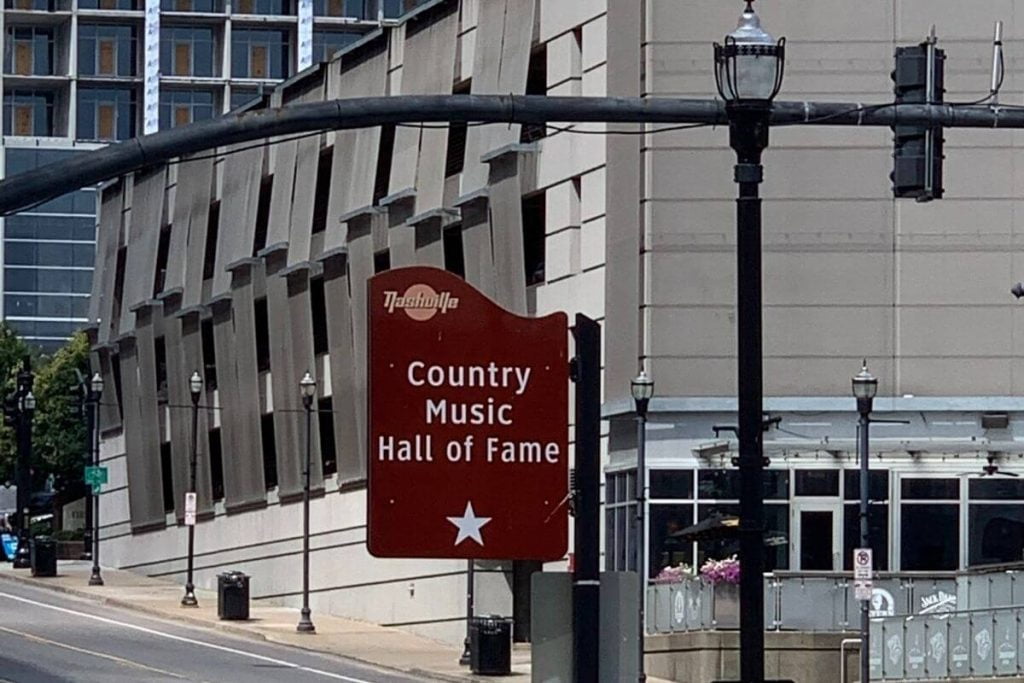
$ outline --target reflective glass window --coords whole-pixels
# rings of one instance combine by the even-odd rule
[[[667,470],[655,469],[649,471],[649,498],[656,499],[692,499],[694,476],[692,470]]]
[[[971,504],[968,511],[969,565],[1010,563],[1024,561],[1024,505],[1008,503],[999,504]]]
[[[281,15],[290,15],[295,13],[294,3],[290,0],[236,0],[233,4],[233,12],[240,14]]]
[[[214,96],[212,92],[203,90],[162,90],[160,97],[160,129],[167,129],[201,120],[212,118],[215,113]]]
[[[365,33],[352,31],[339,31],[313,30],[313,62],[327,61],[337,52],[361,39]]]
[[[54,29],[45,27],[11,26],[5,30],[4,51],[4,72],[8,74],[25,75],[52,75],[56,73],[55,69],[56,63],[54,47]]]
[[[662,569],[683,563],[693,567],[693,542],[674,535],[693,524],[693,505],[678,505],[658,504],[650,506],[648,566],[649,578],[655,578]]]
[[[78,58],[79,75],[92,76],[131,76],[137,74],[138,54],[138,44],[136,26],[81,23],[79,27]]]
[[[840,472],[836,470],[795,470],[795,496],[814,496],[833,497],[839,495],[839,478]]]
[[[880,501],[887,500],[889,496],[889,474],[888,470],[870,469],[868,478],[869,500],[874,501]],[[844,496],[846,500],[859,500],[860,496],[860,474],[859,470],[845,470],[844,475]]]
[[[889,568],[888,549],[889,530],[888,517],[889,506],[885,504],[869,506],[868,520],[869,536],[873,550],[873,560],[875,569],[884,571]],[[852,554],[854,549],[860,547],[860,513],[859,504],[845,504],[844,509],[844,548],[843,555],[844,569],[852,572]]]
[[[81,9],[118,10],[138,10],[142,8],[141,0],[79,0],[78,6]]]
[[[315,16],[346,17],[361,19],[376,19],[376,15],[373,0],[313,0],[313,11]]]
[[[698,470],[698,496],[703,499],[738,499],[740,495],[740,474],[738,470],[732,469],[720,469],[716,470]],[[789,496],[789,471],[783,470],[765,470],[763,474],[764,491],[766,499],[774,499],[787,500]]]
[[[160,69],[164,76],[185,76],[212,77],[214,73],[214,63],[215,45],[213,28],[198,26],[166,26],[161,28],[160,45]]]
[[[78,139],[91,140],[122,140],[134,137],[136,129],[136,93],[134,89],[126,88],[94,88],[80,87],[78,93],[79,100],[77,122]]]
[[[11,89],[4,92],[3,104],[4,108],[3,133],[7,135],[28,136],[52,136],[56,134],[53,115],[56,97],[53,91],[26,89]]]
[[[219,0],[161,0],[161,10],[166,11],[189,12],[223,12],[223,3]]]
[[[960,479],[956,478],[902,478],[901,483],[901,490],[902,498],[906,500],[959,500],[960,484]]]
[[[279,79],[287,77],[290,72],[291,44],[289,31],[283,30],[249,29],[234,29],[232,33],[232,78]]]
[[[955,570],[959,568],[959,506],[955,504],[902,504],[901,509],[901,569],[905,571],[922,571]]]

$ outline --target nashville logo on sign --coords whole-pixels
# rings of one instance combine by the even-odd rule
[[[459,299],[446,291],[439,293],[427,284],[416,284],[411,286],[401,295],[396,290],[385,291],[384,306],[388,313],[394,313],[396,309],[402,310],[411,319],[417,321],[427,321],[434,317],[438,312],[445,314],[450,310],[458,309]]]

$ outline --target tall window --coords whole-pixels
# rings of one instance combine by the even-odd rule
[[[208,27],[182,26],[171,26],[161,29],[161,49],[160,68],[163,75],[209,77],[214,75],[214,30]]]
[[[24,89],[5,90],[3,104],[4,108],[3,131],[4,135],[33,136],[55,136],[54,115],[55,94],[51,91]]]
[[[360,19],[376,19],[372,0],[313,0],[313,11],[315,16],[348,17]]]
[[[212,118],[215,112],[214,96],[212,92],[199,90],[162,90],[160,96],[160,129],[166,129],[188,124],[197,121]]]
[[[78,92],[77,134],[80,139],[93,140],[123,140],[135,136],[136,102],[136,91],[130,88],[91,88],[81,87]]]
[[[765,553],[766,571],[789,568],[789,472],[784,470],[766,470],[764,474],[765,516]],[[699,499],[697,521],[716,515],[739,515],[740,471],[733,469],[723,470],[698,470],[697,494]],[[739,544],[737,539],[725,539],[699,542],[695,565],[701,565],[707,558],[722,559],[738,552]]]
[[[682,563],[693,566],[693,543],[679,538],[676,533],[694,523],[694,474],[692,470],[655,470],[648,471],[650,501],[648,526],[649,532],[648,565],[648,578],[653,578],[664,568]],[[626,492],[626,496],[635,497],[635,490]]]
[[[337,31],[313,30],[313,62],[328,61],[334,53],[352,44],[363,37],[364,33],[352,31]]]
[[[290,0],[235,0],[233,7],[233,11],[240,14],[279,15],[288,15],[295,14],[294,3]]]
[[[621,471],[606,475],[604,495],[605,503],[605,566],[608,571],[624,571],[636,569],[635,554],[635,534],[633,521],[636,515],[635,497],[634,497],[636,470]]]
[[[998,477],[970,479],[968,483],[968,537],[969,541],[968,564],[972,565],[1018,562],[1024,559],[1024,481]]]
[[[901,570],[906,571],[916,571],[955,570],[959,568],[959,512],[960,480],[956,478],[918,478],[902,477],[901,482],[900,530],[901,538]]]
[[[166,11],[191,12],[223,12],[223,2],[220,0],[161,0],[161,10]]]
[[[232,78],[280,79],[287,77],[290,71],[290,36],[287,30],[239,29],[232,31]]]
[[[51,75],[55,73],[54,32],[52,28],[12,26],[5,31],[4,72],[8,74],[27,75]]]
[[[137,74],[137,36],[135,27],[119,25],[81,24],[79,28],[79,48],[78,57],[80,74],[88,76],[131,76]]]
[[[118,10],[141,10],[141,0],[79,0],[79,9]]]

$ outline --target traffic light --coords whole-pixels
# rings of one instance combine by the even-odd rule
[[[941,126],[907,125],[899,124],[891,128],[894,133],[893,170],[891,175],[893,193],[896,198],[913,198],[921,203],[942,197],[943,139]],[[895,68],[891,75],[894,85],[895,104],[937,104],[943,102],[944,88],[944,51],[935,47],[934,38],[918,45],[906,47],[897,47],[895,53]]]

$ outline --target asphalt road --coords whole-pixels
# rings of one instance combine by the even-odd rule
[[[202,681],[221,683],[291,683],[421,683],[425,680],[378,670],[343,659],[147,617],[64,594],[3,581],[0,585],[0,681],[15,683],[62,683],[66,682],[141,683],[177,681]]]

